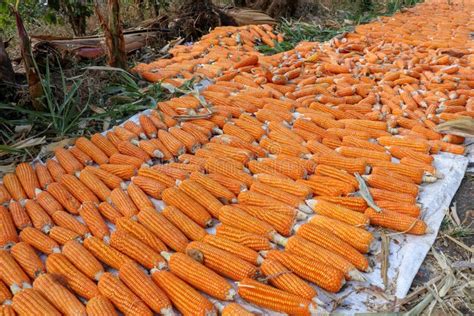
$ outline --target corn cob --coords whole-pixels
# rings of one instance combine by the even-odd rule
[[[132,182],[128,185],[127,190],[129,196],[137,207],[139,211],[148,207],[153,207],[153,204],[144,191],[137,185]]]
[[[369,188],[369,191],[372,197],[375,201],[384,200],[396,202],[402,202],[406,203],[415,204],[416,202],[416,197],[413,196],[409,194],[403,193],[392,192],[390,191],[372,188]]]
[[[229,190],[236,195],[238,194],[242,191],[247,189],[247,185],[243,182],[236,179],[230,178],[226,176],[219,173],[211,173],[207,174],[207,176],[212,179],[218,182]]]
[[[137,214],[138,213],[138,209],[125,191],[119,188],[117,188],[111,191],[113,192],[110,195],[110,199],[112,203],[112,204],[123,216],[130,217]]]
[[[186,248],[186,253],[194,258],[201,260],[203,264],[217,273],[233,280],[240,280],[246,277],[253,277],[256,275],[257,269],[254,265],[240,258],[229,252],[199,241],[192,241]]]
[[[40,185],[35,172],[32,166],[28,163],[19,163],[15,169],[15,173],[25,192],[29,198],[35,198],[35,190],[40,187]]]
[[[397,146],[406,147],[418,152],[424,153],[428,153],[430,148],[430,146],[427,142],[423,141],[417,141],[403,137],[387,136],[383,136],[377,138],[378,143],[384,146]]]
[[[294,180],[305,178],[307,174],[306,169],[302,166],[295,162],[284,159],[280,159],[260,158],[259,160],[269,167],[270,167]]]
[[[25,272],[21,268],[10,253],[5,250],[0,250],[0,278],[5,284],[9,286],[11,293],[15,294],[22,288],[28,287],[30,284],[30,280]]]
[[[270,225],[280,234],[284,236],[290,235],[296,220],[296,212],[287,212],[288,208],[275,208],[274,206],[270,207],[261,207],[249,205],[241,204],[237,204],[236,207],[243,210],[250,215]]]
[[[149,140],[150,143],[158,149],[161,153],[163,157],[162,158],[163,160],[168,161],[173,159],[173,155],[166,147],[161,141],[155,138],[156,139],[153,139]]]
[[[265,174],[282,179],[289,180],[291,180],[288,176],[276,170],[260,161],[253,160],[248,163],[248,167],[250,171],[254,174]]]
[[[36,201],[51,217],[55,212],[60,211],[64,211],[64,209],[60,203],[47,191],[43,191],[39,189],[37,189],[36,194]]]
[[[118,218],[121,218],[123,215],[110,204],[106,202],[103,202],[98,205],[98,209],[101,215],[110,222],[115,224]]]
[[[308,187],[297,183],[289,179],[283,179],[279,177],[269,174],[257,174],[253,176],[260,182],[281,190],[293,195],[297,196],[301,198],[308,198],[311,194],[311,189]]]
[[[73,174],[78,171],[79,171],[84,168],[83,164],[73,155],[67,150],[61,147],[57,147],[54,151],[56,159],[57,159],[59,163],[64,169],[68,174]]]
[[[0,184],[0,204],[5,204],[12,199],[11,195],[10,194],[3,184]]]
[[[138,176],[147,177],[162,183],[163,184],[167,187],[170,187],[175,185],[175,179],[160,172],[160,171],[150,168],[140,168],[138,171]]]
[[[212,221],[211,215],[209,213],[204,207],[205,204],[199,203],[193,198],[197,195],[186,186],[186,191],[182,191],[180,184],[180,189],[176,188],[169,188],[164,190],[162,196],[163,201],[168,205],[177,207],[186,215],[190,218],[196,223],[203,227],[209,226]],[[205,197],[211,194],[206,191],[207,195]],[[188,195],[190,192],[192,196]],[[201,192],[204,190],[203,188]],[[215,199],[214,197],[211,198]]]
[[[66,174],[61,177],[60,183],[78,200],[82,203],[88,201],[99,203],[99,201],[95,194],[87,187],[80,181],[74,176],[69,174]]]
[[[163,209],[162,213],[165,218],[169,220],[172,224],[179,228],[184,235],[191,240],[195,240],[199,241],[203,239],[207,234],[205,230],[197,224],[194,221],[184,214],[177,208],[173,206],[168,206]]]
[[[392,178],[396,180],[412,184],[416,183],[412,179],[408,177],[392,171],[386,169],[382,167],[375,167],[373,168],[372,169],[371,174],[381,176],[383,176],[387,178]]]
[[[194,171],[202,172],[204,171],[204,167],[202,166],[186,163],[188,164],[177,162],[169,162],[167,166],[177,169],[179,169],[188,172],[196,172]]]
[[[79,221],[72,215],[66,212],[62,211],[58,211],[53,214],[52,218],[55,224],[55,225],[63,227],[75,232],[81,236],[83,236],[89,233],[90,233],[88,227],[84,224]]]
[[[34,281],[33,285],[35,290],[39,292],[50,302],[64,315],[71,315],[69,316],[78,315],[86,315],[86,310],[84,306],[73,293],[72,293],[65,287],[58,282],[53,275],[49,274],[45,274],[40,276]]]
[[[275,311],[289,314],[290,315],[303,315],[318,314],[322,310],[316,307],[316,305],[309,300],[293,294],[272,287],[251,279],[250,278],[246,278],[238,283],[238,294],[245,300],[253,304]]]
[[[116,221],[116,228],[127,232],[137,239],[150,247],[156,252],[160,253],[162,251],[166,251],[168,250],[165,244],[155,235],[141,224],[132,219],[123,217]]]
[[[106,240],[110,234],[109,228],[100,214],[97,208],[93,203],[89,202],[84,202],[78,212],[82,218],[89,229],[93,236]]]
[[[257,252],[252,249],[248,247],[238,243],[219,236],[211,235],[206,235],[202,241],[205,243],[215,247],[233,254],[238,257],[255,265],[260,265],[263,259]]]
[[[354,176],[343,170],[338,169],[338,168],[327,165],[321,164],[316,167],[315,174],[317,175],[329,177],[336,179],[349,184],[353,186],[354,188],[358,188],[358,183]]]
[[[203,296],[197,291],[172,273],[170,272],[153,270],[151,276],[152,280],[161,288],[170,299],[175,307],[184,315],[216,315],[213,305]]]
[[[117,148],[115,147],[113,143],[100,133],[97,133],[91,136],[91,142],[101,150],[109,157],[118,152]]]
[[[240,305],[236,303],[230,303],[224,306],[223,306],[221,310],[220,311],[222,316],[253,316],[254,314],[248,311]]]
[[[70,260],[73,265],[85,275],[91,279],[97,281],[101,278],[99,277],[104,273],[104,269],[101,263],[94,257],[92,253],[87,250],[83,245],[76,240],[70,240],[65,242],[63,246],[62,253],[66,258]],[[77,259],[80,258],[80,261]]]
[[[53,226],[53,222],[51,218],[38,203],[34,200],[27,200],[25,204],[25,209],[28,215],[31,220],[34,227],[42,231],[47,232]]]
[[[121,252],[111,247],[96,237],[92,236],[85,239],[83,243],[84,247],[90,252],[99,260],[109,266],[117,270],[119,270],[122,265],[126,262],[132,260]]]
[[[164,145],[174,156],[178,156],[186,152],[185,145],[174,136],[168,132],[164,130],[160,129],[158,132],[158,138]]]
[[[58,226],[53,226],[49,232],[49,237],[56,241],[58,243],[62,245],[64,245],[67,241],[72,240],[81,240],[81,236],[78,234],[66,228],[65,228]]]
[[[207,132],[207,130],[203,129],[196,125],[190,122],[183,122],[185,123],[181,123],[181,129],[185,131],[194,137],[199,143],[204,144],[208,142],[208,138],[210,137],[210,133]]]
[[[36,316],[45,315],[58,316],[62,315],[41,293],[41,292],[35,289],[29,288],[28,289],[24,289],[14,296],[12,300],[12,306],[15,311],[18,315],[38,315]]]
[[[250,159],[254,157],[254,154],[249,150],[241,148],[236,148],[232,146],[225,144],[211,142],[204,145],[203,148],[210,151],[215,153],[219,156],[223,156],[228,157],[243,164],[248,163]]]
[[[54,180],[55,181],[59,181],[62,176],[62,175],[66,174],[66,172],[57,161],[52,159],[48,159],[46,162],[46,166],[50,174]]]
[[[14,224],[17,229],[20,230],[24,229],[26,227],[31,227],[32,223],[30,219],[23,206],[19,202],[12,200],[11,200],[8,207]]]
[[[262,157],[266,156],[266,151],[261,147],[255,143],[250,143],[246,142],[239,138],[235,136],[225,134],[223,135],[216,136],[211,139],[211,142],[215,143],[228,145],[233,147],[247,150],[254,154],[254,155],[258,157]]]
[[[244,192],[239,195],[239,202],[241,195],[255,195],[255,197],[266,197],[287,205],[301,210],[307,212],[311,212],[308,208],[304,203],[302,198],[296,196],[279,189],[273,187],[257,181],[252,184],[250,188],[251,191]],[[258,193],[256,195],[252,192]],[[252,196],[246,196],[250,198]],[[254,199],[249,199],[252,201]],[[245,196],[241,198],[245,198]],[[253,204],[252,203],[247,204]]]
[[[242,182],[249,186],[253,183],[253,178],[248,174],[243,171],[236,168],[230,167],[225,161],[216,159],[211,157],[206,163],[205,167],[207,172],[212,173],[217,173],[222,175]]]
[[[221,208],[220,213],[219,219],[223,224],[251,233],[259,235],[264,236],[269,239],[276,238],[277,236],[275,229],[271,225],[252,216],[238,208],[230,206],[225,206]]]
[[[405,157],[409,157],[419,161],[427,164],[431,164],[433,161],[433,157],[428,154],[418,152],[408,148],[399,146],[388,146],[388,149],[393,156],[399,159],[401,159]]]
[[[107,272],[101,278],[98,283],[98,288],[101,294],[110,299],[117,308],[122,312],[127,315],[153,315],[152,311],[148,308],[146,304],[137,296],[123,283],[118,278]]]
[[[316,290],[303,280],[295,274],[289,270],[279,262],[275,260],[269,259],[265,259],[260,267],[262,274],[266,277],[270,284],[279,289],[293,294],[308,300],[312,300],[317,294]]]
[[[164,158],[164,155],[159,146],[157,146],[156,141],[146,140],[142,140],[138,143],[138,147],[145,152],[151,157],[160,158],[158,159]]]
[[[380,189],[402,193],[405,193],[415,197],[417,196],[419,191],[417,185],[397,180],[393,178],[389,179],[383,176],[371,174],[363,177],[367,182],[369,186]]]
[[[36,176],[37,179],[41,189],[45,190],[48,185],[53,182],[54,182],[53,178],[44,164],[38,163],[37,163],[33,166],[35,166],[35,170]]]
[[[163,252],[162,254],[168,262],[168,265],[171,272],[197,289],[202,291],[207,294],[220,300],[233,300],[235,292],[229,282],[215,272],[199,262],[198,262],[187,255],[180,253],[172,253]]]
[[[19,242],[14,245],[10,250],[11,254],[15,260],[28,275],[31,279],[35,279],[39,275],[45,272],[45,268],[43,263],[35,251],[30,245],[25,242]]]
[[[148,138],[156,138],[157,136],[157,131],[158,131],[152,120],[151,120],[149,116],[143,114],[139,116],[139,122],[145,133]]]
[[[58,244],[52,239],[43,233],[39,230],[31,227],[27,227],[21,231],[19,235],[21,240],[27,243],[36,249],[46,254],[56,253],[60,253],[60,248]]]
[[[132,121],[127,121],[123,124],[123,128],[127,129],[127,130],[143,139],[145,139],[147,138],[143,129],[141,126]]]
[[[323,164],[331,166],[340,169],[344,170],[351,174],[357,172],[361,174],[366,174],[367,168],[365,160],[361,158],[348,158],[340,156],[334,155],[322,155],[318,156],[313,156],[313,159],[319,164]]]
[[[358,212],[356,212],[342,206],[328,202],[324,200],[311,200],[307,202],[310,207],[314,210],[316,214],[322,215],[357,227],[366,227],[369,223],[368,217],[363,214]]]
[[[198,182],[191,180],[185,180],[180,182],[178,188],[188,195],[202,206],[206,208],[212,215],[213,217],[217,218],[219,214],[219,209],[224,205],[218,200],[202,186]],[[189,199],[187,199],[186,204],[188,204],[187,207],[189,207]]]
[[[302,278],[314,283],[327,291],[335,293],[339,291],[345,283],[345,280],[343,272],[320,262],[315,262],[307,258],[292,254],[285,251],[270,250],[265,256],[269,258],[278,261],[293,272]]]
[[[86,309],[87,315],[92,316],[100,316],[105,315],[116,316],[118,315],[111,301],[104,296],[100,295],[99,295],[92,298],[87,302]]]
[[[84,137],[79,137],[76,141],[76,146],[85,153],[93,159],[96,163],[100,165],[106,163],[108,163],[109,159],[105,153],[98,147],[91,142],[91,141]]]
[[[13,296],[13,295],[10,291],[7,286],[4,282],[0,280],[0,304],[8,303],[11,299]]]
[[[112,233],[110,240],[110,245],[139,263],[148,269],[155,267],[162,268],[165,264],[164,259],[156,252],[150,247],[133,236],[125,231],[121,230],[117,230]]]
[[[46,262],[46,268],[48,273],[55,274],[59,275],[65,279],[68,287],[73,290],[76,294],[87,299],[89,299],[99,294],[96,284],[80,271],[62,254],[52,254],[47,257]]]
[[[168,246],[175,251],[184,252],[185,249],[188,243],[188,240],[184,234],[170,222],[161,214],[157,212],[153,209],[147,209],[142,211],[137,215],[139,222],[153,233]]]
[[[13,199],[18,201],[20,202],[27,198],[27,196],[22,186],[20,181],[17,176],[13,173],[10,173],[3,176],[3,184],[5,188],[6,188]]]
[[[319,227],[324,228],[330,231],[343,240],[351,245],[359,251],[363,253],[367,253],[372,249],[374,240],[373,235],[369,232],[361,228],[356,227],[334,219],[329,218],[324,216],[316,215],[310,221],[310,223]]]
[[[188,152],[193,153],[200,147],[200,145],[198,141],[194,136],[189,133],[178,127],[171,127],[168,131],[170,135],[174,136],[181,144],[183,144]]]
[[[123,265],[120,270],[119,275],[120,280],[152,309],[154,312],[166,315],[172,313],[171,302],[165,294],[137,264],[133,262],[130,262]]]
[[[8,248],[14,243],[18,242],[18,236],[14,222],[12,217],[10,213],[6,207],[0,205],[0,248]]]
[[[258,140],[265,134],[265,130],[261,127],[263,126],[261,122],[256,123],[239,118],[239,119],[232,120],[235,125],[235,126],[239,127],[249,133],[254,139]]]
[[[369,217],[372,224],[387,228],[406,233],[411,234],[418,235],[422,235],[426,234],[429,230],[426,224],[423,220],[418,219],[399,213],[392,211],[386,210],[386,209],[379,213],[368,207],[365,213]]]
[[[342,189],[341,188],[329,186],[323,183],[314,181],[304,180],[299,179],[299,180],[295,181],[299,184],[309,187],[314,195],[323,195],[336,197],[342,195],[343,193]]]
[[[132,182],[129,186],[133,185],[131,190],[132,194],[137,192],[133,192],[134,189],[133,186],[142,192],[147,199],[146,194],[156,199],[162,199],[162,194],[166,187],[163,183],[156,180],[155,179],[142,176],[132,176]],[[142,208],[146,204],[150,204],[142,199]],[[133,199],[129,191],[129,196]],[[137,198],[136,193],[134,198]]]
[[[125,180],[129,180],[133,176],[134,176],[136,172],[136,168],[140,167],[141,166],[141,162],[140,162],[137,167],[134,163],[128,164],[120,164],[120,160],[116,161],[117,163],[112,159],[114,156],[118,158],[125,157],[125,158],[130,156],[126,156],[118,154],[113,154],[115,155],[111,156],[111,162],[110,164],[104,164],[100,165],[100,169],[104,170],[117,176]],[[123,162],[127,163],[127,159]]]
[[[382,209],[383,209],[400,213],[407,215],[411,217],[418,218],[421,212],[420,208],[417,204],[413,204],[401,202],[388,201],[384,200],[379,200],[375,203]]]
[[[408,166],[419,169],[423,170],[426,174],[433,177],[439,178],[443,177],[441,176],[443,175],[438,173],[435,167],[430,164],[427,164],[418,160],[414,159],[410,157],[402,157],[404,158],[400,159],[400,164],[404,166]]]
[[[192,172],[190,175],[190,179],[198,183],[217,198],[222,200],[224,202],[237,200],[235,194],[219,183],[208,176],[202,173],[198,172]]]
[[[118,145],[117,147],[120,153],[124,155],[126,155],[140,159],[142,163],[146,163],[150,161],[151,159],[147,152],[140,148],[127,141],[121,141]]]
[[[323,196],[319,196],[318,195],[317,200],[323,200],[352,210],[358,212],[364,212],[367,207],[367,204],[365,200],[361,197],[343,197]]]
[[[106,201],[110,195],[111,193],[110,189],[107,187],[105,183],[101,181],[101,179],[92,172],[87,170],[83,170],[77,174],[78,177],[80,181],[98,197],[101,201]]]
[[[71,147],[68,149],[71,154],[85,166],[90,165],[94,162],[93,161],[91,157],[90,157],[82,151],[77,147]]]
[[[172,167],[168,164],[169,165],[156,165],[152,167],[155,170],[159,171],[172,178],[175,180],[183,180],[187,178],[190,172],[188,171]]]
[[[78,210],[81,204],[61,183],[55,182],[48,185],[47,192],[51,194],[67,211],[73,214],[78,214]]]
[[[216,236],[221,237],[240,244],[249,248],[253,249],[257,251],[264,250],[268,250],[272,248],[272,245],[266,237],[257,234],[249,233],[245,231],[229,226],[225,225],[219,225],[216,229]]]

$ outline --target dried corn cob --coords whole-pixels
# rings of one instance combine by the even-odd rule
[[[73,290],[76,294],[85,298],[89,299],[99,294],[96,284],[74,266],[63,254],[52,254],[47,257],[46,262],[46,268],[48,273],[55,274],[59,275],[65,279],[68,287]]]
[[[198,183],[217,198],[222,200],[224,202],[233,201],[237,200],[235,194],[219,183],[210,177],[202,173],[198,172],[192,172],[190,175],[190,179],[195,181]]]
[[[165,294],[137,264],[133,262],[128,262],[122,266],[119,272],[119,277],[121,281],[151,308],[154,312],[166,315],[171,314],[172,312],[171,302]]]
[[[344,273],[333,267],[319,262],[315,262],[305,257],[292,254],[286,251],[271,250],[265,256],[269,258],[278,261],[293,272],[302,278],[314,283],[327,291],[335,293],[339,291],[345,283]]]
[[[0,280],[0,304],[3,304],[9,302],[13,296],[13,295],[10,291],[7,286],[4,282]]]
[[[430,145],[425,141],[415,141],[414,139],[404,138],[406,137],[387,136],[383,136],[377,138],[378,143],[384,146],[396,146],[407,147],[415,151],[423,153],[428,153],[430,148]]]
[[[164,145],[174,156],[178,156],[186,152],[185,145],[174,136],[168,132],[164,130],[160,129],[158,132],[158,138]]]
[[[393,178],[386,178],[386,177],[373,174],[369,175],[363,175],[364,178],[367,182],[369,186],[380,189],[391,191],[408,194],[414,197],[418,196],[418,192],[419,192],[418,188],[416,184],[409,183],[397,180]]]
[[[35,198],[35,190],[40,187],[40,185],[35,172],[32,166],[28,163],[19,163],[15,169],[15,173],[23,188],[25,192],[29,198]]]
[[[85,238],[83,242],[84,247],[90,252],[99,260],[109,266],[117,270],[119,270],[122,265],[126,262],[132,260],[124,254],[117,250],[109,246],[97,237],[91,236],[92,237]]]
[[[110,234],[109,228],[100,214],[96,206],[91,202],[84,202],[79,210],[80,215],[92,234],[92,235],[104,240],[106,240]]]
[[[272,198],[276,200],[292,207],[297,208],[307,213],[312,211],[305,205],[303,198],[291,194],[284,191],[262,183],[257,181],[251,185],[249,193],[253,191],[258,194]],[[240,194],[245,194],[244,192]]]
[[[95,133],[91,138],[91,142],[101,150],[109,157],[113,155],[114,154],[118,153],[117,149],[111,141],[106,138],[106,137],[99,133]]]
[[[14,245],[10,250],[11,254],[15,260],[28,275],[30,278],[34,279],[41,274],[45,272],[45,268],[43,263],[40,258],[35,251],[30,245],[25,242],[19,242]]]
[[[358,148],[367,149],[373,151],[385,152],[386,151],[384,147],[376,143],[363,139],[361,139],[357,137],[348,135],[349,136],[343,136],[342,141],[343,146],[355,147]]]
[[[390,191],[372,188],[369,188],[369,191],[372,197],[375,201],[382,200],[384,200],[396,202],[402,202],[406,203],[415,204],[416,202],[416,197],[413,196],[409,194],[403,193],[392,192]]]
[[[197,139],[192,135],[182,129],[178,127],[171,127],[168,131],[171,135],[175,137],[177,140],[183,144],[188,152],[193,153],[200,147],[200,145]]]
[[[168,265],[171,272],[197,289],[202,291],[207,294],[220,300],[233,300],[236,293],[228,281],[209,268],[185,254],[179,253],[173,253],[163,252],[162,254],[168,262]]]
[[[293,195],[297,196],[301,198],[305,198],[309,197],[312,193],[310,188],[302,184],[297,183],[289,179],[283,179],[277,176],[269,174],[257,174],[253,176],[262,183],[266,184],[275,188],[286,192]]]
[[[376,212],[371,208],[367,208],[365,214],[370,217],[371,224],[376,225],[383,227],[392,229],[398,231],[416,235],[422,235],[426,234],[429,230],[425,222],[421,220],[399,213],[392,211],[386,209],[381,212]]]
[[[202,186],[198,182],[191,180],[184,180],[179,183],[178,188],[188,195],[202,206],[206,208],[212,215],[213,217],[218,218],[219,214],[219,209],[224,205],[210,193]],[[189,208],[189,199],[187,199],[186,203]]]
[[[18,242],[18,236],[14,222],[12,217],[8,209],[0,205],[0,248],[8,248],[14,243]]]
[[[58,310],[64,315],[72,316],[81,315],[86,316],[86,310],[84,306],[74,294],[56,280],[54,276],[50,274],[43,274],[36,279],[33,283],[34,289],[41,293],[48,301],[52,303],[54,307]]]
[[[106,154],[89,140],[85,137],[81,137],[76,140],[75,145],[81,150],[93,159],[99,165],[108,163],[108,158]]]
[[[186,170],[179,169],[171,166],[169,164],[167,165],[156,165],[152,167],[155,170],[159,171],[172,178],[175,180],[183,180],[187,178],[190,172]]]
[[[123,215],[110,204],[106,202],[103,202],[98,205],[98,209],[102,216],[112,223],[116,224],[117,219],[122,217]]]
[[[60,203],[47,191],[43,191],[37,188],[36,193],[36,200],[41,207],[50,215],[53,215],[55,212],[60,211],[64,211],[64,209]]]
[[[185,249],[188,243],[188,240],[184,234],[170,222],[161,214],[157,212],[153,209],[147,209],[139,212],[137,216],[140,223],[152,232],[161,240],[168,246],[175,251],[184,252]]]
[[[145,193],[150,196],[156,199],[161,199],[163,191],[166,189],[166,185],[159,181],[155,180],[155,179],[142,176],[135,176],[133,177],[132,178],[132,183],[135,185]]]
[[[137,185],[132,182],[128,185],[127,190],[128,194],[130,198],[137,207],[139,211],[140,210],[141,210],[148,207],[153,207],[153,204],[144,191]]]
[[[167,271],[161,271],[153,270],[151,276],[152,280],[161,288],[170,299],[175,307],[184,315],[216,315],[213,305],[203,296],[197,291],[172,273]]]
[[[148,307],[141,299],[137,296],[123,283],[118,278],[107,272],[101,278],[98,283],[98,288],[101,294],[108,298],[120,311],[127,315],[153,315],[152,311]]]
[[[47,232],[53,226],[53,222],[51,218],[39,204],[34,200],[27,200],[25,204],[25,209],[28,215],[31,220],[34,227],[42,231]]]
[[[269,282],[272,285],[279,289],[309,300],[312,300],[317,294],[316,290],[303,280],[295,274],[289,270],[279,262],[275,260],[269,259],[265,259],[261,265],[260,269],[262,273],[266,278]]]
[[[240,204],[236,204],[236,207],[243,210],[250,215],[270,225],[279,233],[284,236],[289,236],[296,221],[296,212],[289,212],[286,210],[292,210],[287,208],[275,208],[274,206],[266,207],[262,207],[250,205]]]
[[[5,188],[6,188],[13,199],[18,201],[20,202],[27,198],[27,196],[22,186],[20,181],[17,176],[13,173],[10,173],[3,176],[3,184]]]
[[[166,264],[163,258],[149,246],[125,231],[123,230],[116,230],[111,234],[110,243],[111,246],[116,249],[128,256],[142,265],[148,269],[155,267],[161,268]]]
[[[16,294],[22,288],[27,288],[30,284],[30,280],[25,272],[24,272],[11,254],[5,250],[0,250],[0,278],[5,284],[9,286],[11,293]]]
[[[0,204],[5,204],[12,199],[11,195],[10,194],[3,184],[0,184]]]
[[[36,175],[39,183],[40,184],[40,188],[44,190],[50,183],[54,182],[54,181],[48,169],[45,165],[40,163],[36,163],[34,166]]]
[[[12,300],[12,306],[15,311],[18,315],[45,315],[58,316],[62,315],[37,289],[28,288],[24,289],[15,295]]]
[[[145,133],[148,138],[156,138],[157,136],[157,131],[158,131],[152,120],[151,120],[149,116],[143,114],[139,116],[139,122]]]
[[[220,311],[222,316],[253,316],[254,314],[248,311],[240,305],[236,303],[230,303],[226,305]]]
[[[138,176],[147,177],[162,183],[163,184],[167,187],[170,187],[175,185],[175,179],[160,172],[160,171],[150,168],[140,168],[138,171]]]
[[[100,165],[100,169],[104,170],[117,176],[125,180],[129,180],[132,176],[134,176],[136,172],[136,168],[140,167],[141,166],[141,162],[140,162],[137,167],[134,163],[128,164],[120,164],[121,161],[117,159],[117,161],[113,160],[112,159],[114,156],[118,158],[125,157],[130,157],[118,154],[114,154],[111,158],[111,162],[110,164],[104,164]],[[128,163],[126,159],[125,161],[123,162]]]
[[[70,194],[68,190],[60,183],[55,182],[48,185],[47,192],[51,194],[67,211],[73,214],[78,214],[78,210],[81,204],[74,196]]]
[[[61,177],[60,183],[78,200],[82,203],[88,201],[99,203],[99,201],[95,194],[78,179],[74,175],[66,174]]]
[[[48,159],[46,162],[46,166],[54,181],[59,181],[62,176],[62,175],[66,174],[66,172],[57,161],[52,159]]]
[[[209,158],[206,163],[205,168],[207,172],[212,173],[217,173],[222,175],[242,182],[249,186],[253,183],[253,178],[248,174],[243,171],[236,168],[230,166],[224,161],[213,158]]]
[[[248,301],[253,304],[279,312],[286,313],[292,315],[304,315],[317,314],[322,311],[322,310],[309,300],[293,294],[272,287],[248,278],[246,278],[238,283],[238,293],[243,299]]]
[[[57,159],[59,163],[64,169],[68,174],[73,174],[78,171],[82,170],[84,167],[83,165],[72,153],[65,149],[61,147],[57,147],[54,151],[56,159]]]
[[[296,181],[296,182],[305,186],[309,187],[314,195],[323,195],[336,197],[342,195],[343,193],[342,189],[337,187],[329,186],[323,183],[314,181],[304,180],[300,179]]]
[[[263,258],[259,256],[257,252],[243,245],[233,241],[220,237],[213,235],[207,235],[201,240],[205,243],[220,249],[231,253],[242,259],[251,263],[255,265],[259,265],[263,260]]]
[[[77,147],[72,147],[68,149],[76,158],[78,160],[85,166],[92,164],[93,162],[92,158],[90,157],[82,151]]]
[[[181,211],[190,218],[196,223],[202,227],[209,226],[212,222],[212,218],[208,211],[204,208],[203,204],[193,198],[197,195],[186,186],[187,191],[183,191],[180,185],[180,188],[169,188],[164,190],[162,196],[163,201],[168,205],[177,207]],[[206,198],[211,194],[207,192]],[[188,195],[188,192],[192,194],[192,196]],[[211,198],[215,199],[214,197]]]
[[[112,203],[112,204],[123,216],[130,217],[137,214],[138,213],[138,209],[125,191],[119,188],[115,188],[110,195],[110,199]]]
[[[316,167],[315,174],[317,175],[330,177],[352,185],[354,188],[358,188],[359,185],[357,181],[354,176],[343,170],[338,169],[338,168],[327,165],[321,164]]]
[[[305,178],[307,174],[305,167],[298,164],[292,161],[285,159],[279,159],[261,158],[257,160],[262,162],[269,167],[270,167],[294,180]]]
[[[63,227],[75,232],[81,236],[83,236],[89,233],[89,231],[88,227],[79,221],[72,215],[66,212],[62,211],[58,211],[53,214],[52,218],[55,224],[55,225]]]
[[[226,225],[219,225],[216,229],[216,236],[233,241],[242,245],[248,247],[257,251],[264,250],[268,250],[274,247],[272,245],[266,237],[256,234],[251,233]]]
[[[315,215],[310,221],[310,223],[317,226],[321,228],[327,229],[343,240],[351,245],[358,250],[363,253],[367,253],[372,249],[374,240],[372,233],[369,232],[361,228],[355,227],[340,221],[323,216]]]
[[[142,225],[134,220],[129,218],[121,217],[116,222],[116,227],[127,232],[136,238],[150,247],[156,252],[160,253],[162,251],[166,251],[168,250],[166,246],[159,238],[146,228]]]
[[[196,241],[192,241],[186,248],[186,253],[194,258],[200,259],[204,265],[213,270],[217,273],[233,280],[241,280],[246,277],[254,277],[257,271],[257,267],[227,251],[223,250],[202,242]]]
[[[366,227],[369,223],[369,219],[363,214],[359,212],[356,212],[342,206],[323,200],[315,199],[317,200],[313,200],[307,201],[308,205],[314,210],[316,214],[322,215],[354,226],[361,227]]]
[[[318,195],[317,200],[323,200],[358,212],[364,212],[367,207],[367,204],[365,200],[361,197],[343,197],[323,196],[319,196]]]
[[[105,315],[116,316],[118,315],[111,301],[104,296],[100,295],[99,295],[92,298],[87,302],[86,309],[87,315],[92,316],[100,316]]]
[[[117,147],[120,153],[124,155],[126,155],[140,159],[142,163],[146,163],[150,162],[151,158],[147,153],[147,152],[140,148],[127,141],[122,141],[118,143]]]
[[[56,241],[58,243],[62,245],[64,245],[67,241],[72,240],[81,240],[81,236],[78,234],[66,228],[65,228],[58,226],[53,226],[49,232],[49,237]]]
[[[237,195],[238,194],[242,191],[247,189],[247,185],[243,182],[236,179],[231,178],[227,177],[226,176],[219,173],[210,173],[206,175],[212,179],[218,182],[222,185],[228,189],[233,193]]]
[[[92,253],[87,250],[83,245],[76,240],[70,240],[63,244],[62,253],[74,266],[88,277],[93,280],[98,281],[103,273],[104,273],[104,269],[101,263],[94,257]]]
[[[126,121],[123,125],[124,128],[136,135],[143,139],[146,139],[146,136],[144,131],[142,127],[134,122],[129,120],[130,121]]]
[[[344,170],[351,174],[357,172],[361,174],[365,174],[367,170],[366,160],[362,158],[348,158],[336,155],[330,154],[332,155],[325,155],[313,156],[313,159],[319,164],[323,164],[331,166],[340,169]]]
[[[26,227],[31,227],[32,223],[28,215],[23,206],[19,202],[12,200],[11,200],[8,207],[14,224],[17,229],[20,230],[24,229]]]
[[[60,249],[59,245],[52,239],[43,233],[39,230],[31,227],[27,227],[21,231],[19,235],[22,241],[27,243],[36,249],[46,254],[59,253]]]
[[[409,157],[415,159],[419,161],[427,164],[431,164],[433,161],[433,157],[428,154],[418,152],[408,148],[399,146],[387,146],[388,149],[393,156],[399,159],[401,159],[405,157]]]
[[[163,216],[167,219],[174,225],[181,230],[185,236],[191,240],[195,240],[199,241],[203,239],[208,233],[201,227],[177,208],[173,206],[166,206],[162,211]]]
[[[110,195],[111,193],[110,189],[107,187],[105,183],[101,181],[101,179],[92,172],[85,169],[84,169],[77,175],[80,181],[88,188],[102,201],[106,201]]]

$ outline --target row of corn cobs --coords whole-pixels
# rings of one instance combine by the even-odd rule
[[[70,314],[113,315],[116,308],[125,314],[172,314],[172,305],[185,315],[214,314],[216,306],[225,315],[244,315],[248,313],[239,305],[218,303],[238,296],[258,306],[291,314],[304,315],[321,309],[313,299],[318,293],[307,281],[326,291],[337,293],[348,280],[363,281],[363,272],[371,270],[366,255],[374,247],[374,237],[366,228],[370,224],[413,234],[425,234],[427,227],[420,217],[420,207],[416,202],[420,183],[434,181],[440,176],[432,165],[433,155],[441,150],[461,154],[463,139],[453,135],[442,136],[433,130],[438,122],[472,113],[469,102],[470,66],[469,54],[460,54],[458,46],[447,51],[420,44],[382,41],[377,37],[372,39],[362,30],[326,44],[303,43],[293,51],[275,57],[274,65],[270,67],[256,55],[245,56],[233,65],[230,75],[205,89],[202,95],[215,113],[211,118],[177,122],[181,114],[192,115],[206,112],[199,100],[191,95],[160,103],[156,110],[140,115],[137,123],[128,122],[106,133],[78,139],[74,147],[55,149],[56,157],[43,164],[19,164],[14,174],[6,175],[0,188],[0,202],[8,205],[0,208],[0,287],[3,314]],[[353,195],[359,188],[355,172],[363,175],[375,202],[383,210],[379,213],[368,207],[364,199]],[[393,19],[416,24],[421,12],[441,10],[428,3],[415,8],[413,15],[396,15]],[[443,16],[465,19],[465,13],[443,7]],[[163,200],[167,207],[157,212],[150,198]],[[463,111],[451,112],[450,107],[464,107]],[[218,300],[213,304],[200,291]],[[205,230],[210,226],[216,226],[214,235]],[[427,27],[438,27],[435,19]],[[45,261],[40,259],[38,252],[47,256]]]

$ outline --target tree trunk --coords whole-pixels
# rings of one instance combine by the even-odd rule
[[[0,35],[0,83],[3,82],[9,84],[14,84],[15,82],[15,76],[11,61],[5,49],[6,49],[6,41],[5,43]]]
[[[127,58],[125,48],[125,43],[120,20],[120,11],[119,0],[107,0],[107,5],[104,4],[104,0],[96,0],[96,13],[102,26],[106,40],[106,47],[108,63],[110,66],[125,69],[127,69]]]

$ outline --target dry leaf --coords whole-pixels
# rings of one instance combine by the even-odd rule
[[[43,156],[49,153],[53,152],[53,150],[57,147],[63,147],[73,145],[76,139],[77,138],[67,138],[69,139],[64,139],[60,141],[48,144],[48,145],[42,147],[39,155],[42,156]]]

